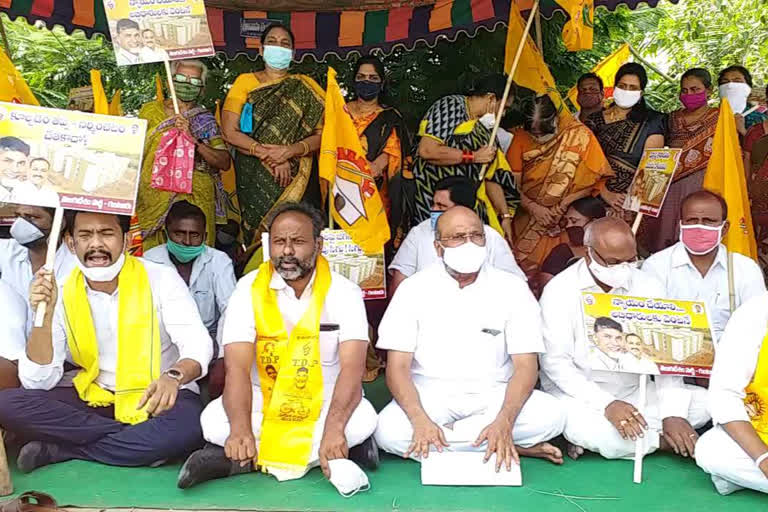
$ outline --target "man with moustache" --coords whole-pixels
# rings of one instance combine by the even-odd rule
[[[125,255],[130,219],[122,216],[85,212],[69,212],[69,248],[77,257],[77,267],[59,288],[51,270],[39,269],[30,290],[30,303],[33,308],[43,301],[49,304],[42,327],[31,329],[25,352],[19,359],[19,379],[24,388],[0,391],[0,426],[31,441],[21,448],[16,466],[25,474],[39,467],[73,459],[88,460],[116,466],[154,466],[189,452],[203,443],[198,419],[202,409],[195,381],[206,373],[213,346],[186,286],[174,269]],[[64,376],[65,361],[77,368],[71,385],[65,384],[72,375]]]
[[[223,397],[210,403],[202,414],[201,421],[207,446],[191,455],[180,471],[178,487],[187,488],[205,481],[252,471],[256,465],[281,481],[300,478],[311,468],[319,464],[327,478],[342,492],[359,489],[366,476],[348,457],[375,466],[378,459],[375,445],[370,438],[376,428],[377,416],[371,404],[361,396],[368,337],[368,326],[360,287],[331,270],[322,253],[323,216],[306,204],[288,202],[277,205],[269,223],[269,260],[239,281],[228,305],[222,339],[227,374]],[[361,457],[350,457],[350,448],[363,444]]]
[[[0,138],[0,202],[10,202],[12,194],[15,188],[26,179],[27,167],[27,161],[30,151],[30,146],[19,138],[10,136]]]

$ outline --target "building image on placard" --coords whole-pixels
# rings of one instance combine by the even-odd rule
[[[327,230],[322,231],[323,243],[323,255],[328,261],[331,270],[345,277],[362,288],[364,299],[378,299],[386,297],[386,287],[384,258],[383,247],[381,252],[372,254],[364,253],[360,247],[353,242],[349,234],[342,230]]]

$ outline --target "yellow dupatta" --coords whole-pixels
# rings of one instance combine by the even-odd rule
[[[273,468],[299,472],[304,471],[309,461],[315,427],[323,407],[323,380],[320,354],[319,333],[320,319],[325,299],[331,283],[330,267],[324,257],[318,255],[315,277],[309,306],[289,336],[277,303],[277,293],[270,285],[275,268],[270,261],[262,264],[252,287],[252,295],[257,336],[256,347],[256,360],[263,400],[263,418],[261,436],[258,452],[258,464],[263,468]]]
[[[745,391],[746,395],[744,402],[752,424],[764,443],[768,444],[768,334],[763,340],[756,369],[752,382],[747,387]]]
[[[138,410],[137,406],[147,387],[160,376],[161,344],[157,314],[154,305],[148,275],[142,263],[136,258],[126,255],[124,264],[119,274],[118,289],[118,314],[116,388],[114,393],[100,387],[95,381],[100,372],[98,343],[95,331],[83,273],[77,268],[73,270],[63,287],[63,303],[65,315],[68,346],[74,362],[82,369],[72,381],[79,397],[91,407],[102,407],[114,404],[115,418],[119,422],[133,425],[148,420],[148,414],[144,409]]]

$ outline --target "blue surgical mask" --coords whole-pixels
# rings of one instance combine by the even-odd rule
[[[269,45],[264,45],[263,57],[267,65],[272,68],[278,70],[284,70],[288,68],[293,58],[293,49],[285,48],[279,46]]]
[[[444,211],[440,211],[434,210],[430,212],[430,215],[432,230],[436,232],[436,228],[439,217],[444,213]]]

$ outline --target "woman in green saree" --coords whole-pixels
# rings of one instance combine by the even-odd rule
[[[235,150],[235,168],[238,197],[242,212],[243,231],[248,244],[259,243],[259,233],[267,230],[263,223],[276,203],[288,200],[304,200],[320,207],[319,180],[314,156],[320,146],[324,107],[324,90],[310,77],[287,72],[293,56],[294,35],[282,24],[273,24],[266,29],[261,38],[261,53],[265,62],[265,70],[240,75],[235,81],[227,96],[222,112],[222,131],[225,139]]]

